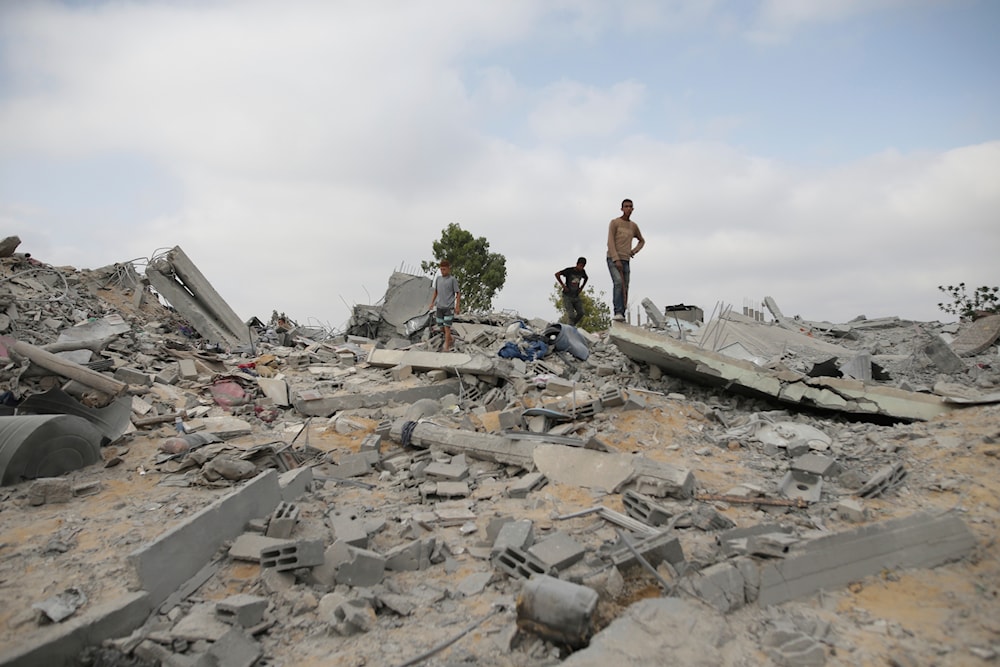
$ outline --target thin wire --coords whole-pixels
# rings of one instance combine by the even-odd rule
[[[475,629],[498,612],[505,609],[504,604],[495,604],[493,608],[487,615],[472,623],[451,639],[447,640],[423,653],[400,664],[396,667],[411,667],[418,664],[447,648]]]

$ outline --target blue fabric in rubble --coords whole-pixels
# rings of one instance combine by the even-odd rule
[[[549,352],[548,346],[544,341],[538,340],[536,341],[526,341],[520,344],[512,342],[507,342],[498,352],[499,356],[505,358],[518,358],[527,361],[531,361],[546,356]]]

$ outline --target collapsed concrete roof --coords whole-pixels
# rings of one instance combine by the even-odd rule
[[[769,370],[751,362],[725,355],[658,333],[621,323],[615,323],[610,332],[611,338],[619,349],[632,359],[655,366],[670,374],[699,383],[813,409],[843,412],[850,415],[868,417],[884,417],[907,420],[927,420],[952,409],[941,397],[868,384],[856,380],[827,377],[813,377],[789,370]]]

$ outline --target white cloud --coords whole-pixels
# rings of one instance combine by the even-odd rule
[[[0,167],[13,169],[25,155],[37,162],[120,154],[156,165],[178,192],[168,203],[122,224],[82,210],[77,218],[53,213],[67,189],[53,176],[51,209],[19,192],[1,191],[0,219],[42,261],[90,268],[151,254],[155,249],[180,245],[243,318],[282,309],[294,318],[343,325],[351,304],[379,300],[394,268],[419,266],[448,222],[457,222],[508,258],[508,280],[495,305],[531,316],[557,317],[549,301],[553,273],[585,254],[596,290],[610,292],[604,257],[607,225],[624,197],[632,197],[648,246],[635,260],[633,303],[646,295],[661,305],[684,302],[704,307],[772,295],[788,314],[843,321],[863,312],[871,316],[939,317],[937,284],[994,284],[999,239],[992,226],[1000,203],[1000,142],[931,153],[882,152],[852,164],[806,168],[721,143],[741,118],[721,112],[699,118],[692,135],[716,140],[667,143],[642,122],[640,111],[651,95],[667,95],[642,78],[612,77],[613,86],[576,79],[529,81],[482,55],[542,29],[554,4],[441,2],[401,3],[392,14],[371,3],[111,3],[80,11],[45,3],[3,13],[4,56],[12,83],[0,95]],[[770,23],[791,26],[815,20],[769,4]],[[596,3],[569,15],[607,17],[611,5]],[[100,195],[114,199],[136,196],[112,187]],[[587,140],[602,140],[599,150],[588,150]],[[535,131],[539,141],[524,140],[525,129]]]
[[[562,141],[582,137],[611,135],[627,127],[644,99],[644,86],[638,82],[626,81],[616,84],[605,90],[571,81],[561,81],[546,88],[543,92],[543,98],[530,116],[530,124],[541,141]]]

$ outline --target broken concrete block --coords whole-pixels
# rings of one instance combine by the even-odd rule
[[[347,509],[334,509],[327,516],[327,522],[331,529],[335,540],[359,548],[368,548],[369,534],[365,528],[363,520],[358,513]]]
[[[691,470],[656,461],[641,456],[634,459],[634,467],[635,477],[634,486],[636,491],[655,497],[671,497],[679,499],[687,499],[693,496],[696,480]]]
[[[523,429],[525,425],[521,410],[508,410],[499,413],[498,417],[500,429],[505,431],[510,430],[518,430]]]
[[[371,472],[372,467],[368,456],[364,453],[342,455],[336,465],[326,467],[330,476],[335,479],[346,479],[354,477],[363,476]]]
[[[263,620],[268,604],[267,598],[246,594],[235,594],[216,603],[216,615],[223,620],[247,628],[257,625]]]
[[[261,552],[263,549],[272,548],[284,543],[288,540],[272,538],[252,533],[244,533],[235,540],[230,548],[229,553],[230,558],[238,560],[243,560],[259,562],[261,557]]]
[[[543,473],[537,472],[528,473],[517,479],[508,487],[507,492],[511,498],[526,498],[530,492],[544,487],[548,480]]]
[[[413,367],[409,365],[399,364],[389,369],[389,376],[394,381],[401,381],[413,375]]]
[[[180,380],[180,371],[178,365],[175,363],[167,366],[159,371],[155,376],[155,382],[160,384],[169,385],[174,385]]]
[[[746,604],[745,589],[745,583],[742,574],[739,569],[730,563],[724,562],[710,566],[685,579],[683,584],[695,595],[722,613],[726,613],[742,607]]]
[[[200,661],[196,662],[197,667],[201,667],[202,664],[220,667],[253,667],[263,655],[263,650],[259,643],[235,627],[217,640],[213,642]]]
[[[843,498],[838,503],[836,510],[839,517],[844,520],[850,522],[859,523],[867,520],[867,510],[861,502],[851,498]]]
[[[127,384],[148,387],[153,385],[153,381],[149,374],[139,370],[127,367],[120,367],[115,370],[114,378]]]
[[[69,503],[73,496],[72,487],[69,479],[48,477],[34,480],[28,490],[28,500],[31,505],[38,506],[48,503]]]
[[[528,579],[534,575],[556,573],[555,569],[551,567],[540,559],[526,551],[511,546],[507,546],[492,558],[493,566],[515,579]]]
[[[286,539],[290,537],[300,515],[300,509],[297,505],[283,501],[279,503],[271,515],[265,535],[268,537],[280,539]]]
[[[370,550],[356,548],[339,542],[348,550],[340,560],[337,570],[336,579],[337,583],[358,587],[365,587],[377,585],[382,581],[386,567],[386,560],[382,555]]]
[[[286,541],[281,544],[261,549],[260,556],[262,568],[272,568],[282,572],[307,567],[312,567],[323,564],[325,546],[322,540],[303,540],[294,542]]]
[[[746,554],[757,556],[778,557],[785,557],[793,546],[802,541],[798,537],[782,532],[775,533],[769,533],[757,534],[747,538],[746,545]]]
[[[790,469],[800,471],[823,477],[831,477],[839,474],[840,468],[839,464],[833,459],[829,457],[817,454],[807,453],[795,459],[791,464]]]
[[[425,467],[422,474],[431,479],[439,479],[453,481],[459,481],[467,478],[469,474],[469,469],[467,465],[463,464],[450,463],[432,462]]]
[[[290,502],[300,497],[312,489],[313,475],[312,468],[307,466],[293,469],[279,475],[279,484],[281,491],[282,500]]]
[[[373,452],[380,453],[381,451],[382,441],[384,436],[380,433],[376,432],[365,437],[360,446],[360,452]],[[386,434],[389,433],[387,429]]]
[[[457,590],[463,597],[469,597],[481,593],[489,583],[493,576],[492,572],[477,572],[469,575],[463,579],[458,583]]]
[[[627,515],[651,526],[658,526],[665,525],[674,514],[670,509],[657,503],[651,498],[632,490],[626,490],[622,495],[622,502]]]
[[[464,498],[469,496],[471,492],[468,484],[465,482],[442,481],[433,483],[435,489],[430,493],[425,494],[428,496],[432,495],[444,498]]]
[[[627,399],[622,408],[623,411],[638,410],[645,410],[647,406],[646,398],[642,395],[633,391],[628,393]]]
[[[427,569],[431,564],[430,559],[436,546],[436,538],[432,536],[420,539],[392,548],[384,554],[385,560],[385,569],[393,571],[413,571]]]
[[[528,548],[528,552],[537,558],[549,568],[557,570],[562,570],[581,560],[586,553],[586,549],[566,533],[559,531]]]
[[[939,335],[933,335],[929,340],[923,349],[923,351],[938,370],[944,373],[949,374],[957,373],[965,370],[966,364]]]
[[[522,519],[514,521],[508,521],[504,523],[497,534],[492,546],[492,550],[494,554],[504,550],[509,546],[511,546],[519,550],[525,550],[532,546],[534,540],[533,529],[533,522],[528,519]]]
[[[808,502],[818,502],[821,497],[823,479],[817,475],[797,470],[788,470],[779,484],[779,492],[787,498],[804,500]]]
[[[876,497],[883,494],[900,485],[907,476],[907,472],[901,462],[887,465],[878,470],[863,486],[856,494],[860,497]]]
[[[665,561],[670,564],[678,571],[683,573],[686,568],[684,552],[678,537],[667,532],[663,532],[645,537],[632,542],[633,549],[641,555],[651,566],[655,568]],[[622,544],[613,550],[610,556],[613,563],[620,569],[625,569],[639,564],[628,545]]]

